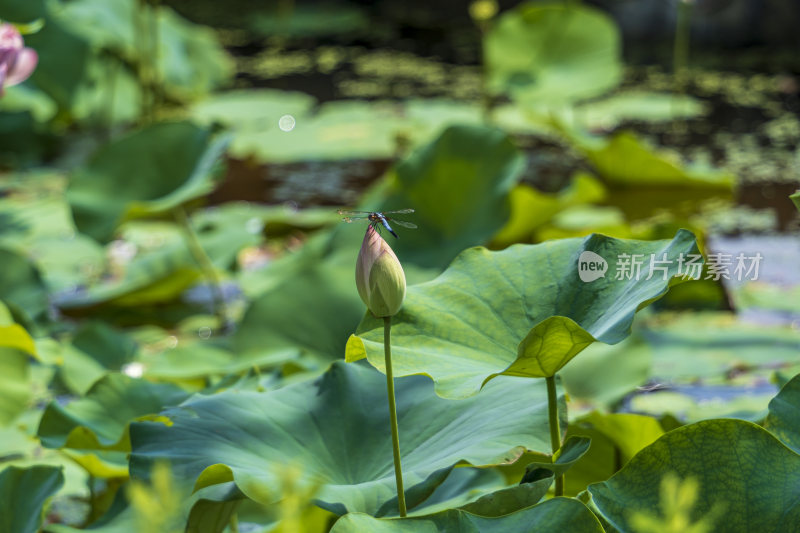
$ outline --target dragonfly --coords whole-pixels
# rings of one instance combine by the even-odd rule
[[[396,219],[386,215],[405,214],[413,213],[415,210],[411,208],[397,210],[380,212],[374,211],[360,211],[338,210],[338,214],[343,215],[343,221],[349,223],[361,220],[368,220],[370,224],[379,231],[381,225],[387,230],[396,238],[399,238],[388,222],[410,229],[415,229],[418,227],[413,223]]]

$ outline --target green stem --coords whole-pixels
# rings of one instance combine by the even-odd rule
[[[555,375],[546,377],[548,400],[549,425],[552,451],[553,455],[553,459],[555,459],[555,454],[561,449],[561,434],[558,413],[558,400],[556,386]],[[555,481],[555,496],[562,496],[564,491],[564,480],[563,475],[557,477]]]
[[[230,516],[229,527],[230,533],[239,533],[238,520],[238,516],[236,512],[235,512]]]
[[[150,29],[149,33],[150,41],[150,56],[149,58],[151,70],[151,111],[154,116],[157,112],[160,105],[160,89],[161,85],[160,74],[160,37],[158,19],[158,6],[161,0],[150,0],[150,13],[149,21]]]
[[[149,80],[148,49],[147,25],[146,0],[139,0],[134,3],[133,25],[134,23],[134,38],[135,44],[138,54],[136,66],[136,70],[140,92],[140,122],[148,125],[151,121],[150,111],[149,88],[150,84]]]
[[[114,133],[114,104],[117,94],[117,83],[122,65],[118,59],[111,54],[107,54],[108,64],[109,87],[108,88],[108,107],[106,110],[106,143],[111,142],[111,138]]]
[[[683,0],[678,0],[675,38],[673,52],[673,67],[674,87],[675,93],[682,94],[685,87],[685,82],[689,51],[691,11],[692,7],[689,1]]]
[[[193,257],[202,271],[205,278],[211,289],[215,314],[218,320],[220,330],[226,331],[230,328],[231,324],[227,314],[227,309],[221,285],[221,281],[214,265],[202,246],[196,233],[189,220],[185,210],[181,205],[174,209],[174,215],[176,220],[183,230],[186,239],[186,243]]]
[[[90,508],[89,513],[87,518],[87,522],[90,523],[95,520],[98,516],[97,507],[97,496],[95,488],[95,482],[96,480],[94,475],[90,474],[87,481],[88,485],[89,493],[89,502]]]
[[[392,369],[390,339],[391,325],[391,317],[384,317],[384,340],[385,360],[387,384],[387,391],[389,406],[393,449],[394,465],[397,489],[399,513],[401,517],[405,517],[407,513],[403,485],[400,450],[399,447],[399,436],[397,419],[393,375]]]
[[[491,125],[492,121],[493,103],[493,97],[489,90],[488,71],[488,67],[486,64],[486,58],[485,41],[489,23],[485,21],[477,21],[479,31],[481,35],[481,55],[480,86],[481,108],[483,121],[487,125]]]
[[[256,377],[257,387],[257,391],[260,392],[264,392],[265,388],[261,385],[261,380],[262,376],[260,368],[258,364],[252,366],[253,370]]]

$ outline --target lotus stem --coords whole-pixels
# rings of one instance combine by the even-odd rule
[[[390,415],[390,421],[392,436],[393,453],[394,465],[398,499],[398,505],[400,517],[405,517],[407,513],[403,484],[400,452],[399,443],[399,436],[397,419],[393,375],[391,357],[390,337],[391,325],[391,316],[383,317],[384,323],[384,341],[385,361],[387,384],[387,391]]]
[[[546,377],[548,400],[548,405],[549,425],[552,451],[554,462],[556,453],[561,449],[561,433],[558,412],[558,400],[556,386],[555,375]],[[562,475],[555,478],[555,497],[562,496],[564,492],[564,477]]]
[[[151,85],[150,89],[151,95],[151,113],[155,115],[160,105],[160,89],[161,85],[160,72],[160,37],[158,17],[158,9],[160,0],[150,0],[149,18],[150,50],[149,57],[151,72]]]
[[[688,64],[688,60],[690,45],[690,35],[691,13],[692,7],[690,2],[686,0],[679,0],[677,7],[677,13],[675,37],[673,51],[673,66],[674,88],[675,93],[680,94],[684,93]]]
[[[176,220],[183,230],[188,248],[193,257],[200,268],[210,287],[212,294],[214,312],[218,320],[220,330],[224,332],[230,328],[231,322],[228,317],[224,295],[221,286],[221,281],[213,263],[202,246],[196,233],[189,220],[185,210],[182,206],[179,206],[172,211]]]
[[[139,54],[136,65],[136,70],[137,78],[140,90],[140,114],[139,119],[141,124],[148,124],[152,122],[149,88],[151,83],[149,68],[149,58],[147,57],[149,49],[149,38],[147,34],[148,24],[147,4],[146,0],[138,0],[134,5],[133,19],[135,44]]]

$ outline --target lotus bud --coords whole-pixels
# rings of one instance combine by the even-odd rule
[[[18,84],[26,80],[32,73],[38,63],[38,55],[33,49],[24,47],[23,38],[15,26],[5,23],[0,23],[0,96],[2,96],[4,87]]]
[[[400,310],[405,296],[406,288],[406,281],[404,271],[397,257],[389,245],[371,225],[367,229],[358,257],[356,267],[356,283],[359,295],[373,315],[379,318],[393,316]]]

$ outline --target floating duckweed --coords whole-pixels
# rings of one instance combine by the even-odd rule
[[[306,74],[312,72],[316,63],[311,53],[306,51],[286,51],[279,48],[267,49],[253,58],[241,58],[239,66],[240,70],[268,79],[272,79],[294,74]]]

